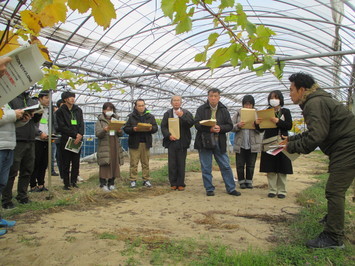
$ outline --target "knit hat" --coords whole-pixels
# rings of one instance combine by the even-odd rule
[[[64,92],[61,94],[61,97],[63,101],[68,98],[71,97],[75,97],[75,93],[68,91]]]

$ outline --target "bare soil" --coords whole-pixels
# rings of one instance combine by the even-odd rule
[[[129,199],[119,201],[119,195],[128,189],[120,187],[110,197],[102,191],[102,206],[95,206],[84,209],[65,209],[52,213],[46,213],[31,220],[28,214],[18,217],[16,226],[0,239],[0,265],[114,265],[125,264],[127,258],[122,255],[125,245],[125,241],[139,238],[147,243],[159,241],[194,239],[196,241],[208,243],[221,243],[239,251],[247,250],[249,248],[267,250],[274,246],[275,228],[284,226],[300,209],[296,202],[297,194],[317,181],[311,177],[326,172],[327,165],[324,160],[320,160],[319,154],[301,155],[294,163],[294,174],[287,177],[288,196],[284,199],[268,198],[267,179],[265,174],[259,172],[259,160],[258,158],[254,179],[254,189],[243,189],[240,197],[227,195],[220,171],[213,172],[216,189],[214,197],[206,197],[200,172],[187,172],[186,177],[186,191],[170,191],[168,187],[154,187],[150,189],[140,189]],[[80,174],[86,180],[98,171],[97,164],[82,164]],[[152,170],[167,164],[167,160],[154,159],[150,163]],[[117,239],[101,239],[104,234],[117,236]],[[61,185],[59,178],[53,177],[54,186]],[[196,154],[190,154],[187,160],[194,160],[198,158]],[[123,166],[122,171],[128,171],[127,163]],[[150,262],[143,259],[142,264]]]

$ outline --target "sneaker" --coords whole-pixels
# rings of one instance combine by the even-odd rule
[[[131,181],[130,184],[130,188],[136,188],[136,181]]]
[[[276,197],[276,194],[272,193],[268,193],[268,195],[266,195],[270,198],[272,198]]]
[[[143,186],[148,187],[152,187],[152,185],[149,180],[148,181],[144,181],[143,184]]]
[[[79,176],[77,176],[77,181],[79,182],[83,182],[85,180]]]
[[[206,194],[208,196],[215,196],[215,195],[214,191],[207,191]]]
[[[102,190],[106,192],[109,192],[110,191],[108,187],[105,185],[103,187],[102,185]]]
[[[244,183],[241,183],[240,186],[241,189],[246,189],[247,187],[248,186]]]
[[[116,187],[114,185],[110,185],[109,188],[110,191],[115,190],[116,190]]]
[[[1,229],[0,232],[0,236],[2,236],[6,234],[7,232],[7,230],[5,229]]]
[[[341,249],[345,248],[345,246],[341,241],[337,241],[333,240],[329,234],[329,233],[323,231],[316,239],[311,240],[307,241],[306,246],[309,248],[324,248]]]
[[[246,188],[251,189],[253,189],[253,187],[252,183],[246,183]]]
[[[4,209],[11,209],[15,208],[15,205],[11,202],[7,202],[9,203],[3,203],[2,206]]]
[[[235,190],[231,192],[230,191],[229,195],[238,196],[242,195],[241,194],[241,193]]]
[[[54,171],[50,174],[53,176],[59,176],[59,174]]]
[[[9,228],[13,227],[16,223],[16,221],[10,221],[2,219],[0,221],[0,227],[5,227]]]
[[[276,196],[280,199],[283,199],[287,196],[283,194],[279,194]]]

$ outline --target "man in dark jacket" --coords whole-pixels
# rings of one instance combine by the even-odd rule
[[[134,104],[135,105],[134,110],[129,116],[126,124],[123,130],[129,135],[128,142],[130,158],[130,187],[135,189],[138,175],[138,164],[140,160],[142,167],[143,182],[143,186],[151,187],[150,178],[149,167],[149,163],[150,149],[152,146],[152,134],[157,133],[158,127],[155,118],[145,107],[145,101],[142,99],[137,99]],[[145,127],[145,130],[138,127],[138,123],[143,123],[150,124],[150,126]]]
[[[182,101],[181,96],[172,96],[171,103],[173,108],[167,111],[164,115],[161,125],[161,130],[164,138],[163,141],[163,146],[168,149],[168,164],[169,180],[171,185],[171,189],[175,190],[177,189],[180,191],[184,190],[185,186],[185,168],[187,152],[187,148],[189,148],[191,141],[191,135],[190,128],[194,125],[194,120],[192,114],[188,110],[181,108]],[[169,130],[169,118],[173,118],[178,119],[178,124],[180,136],[178,140]]]
[[[71,92],[67,91],[62,93],[61,97],[64,103],[56,112],[56,118],[59,130],[61,134],[60,146],[61,160],[62,176],[64,184],[64,190],[70,190],[70,186],[78,188],[77,183],[77,178],[79,173],[80,161],[80,151],[77,153],[70,151],[65,148],[69,138],[71,138],[74,140],[74,144],[79,144],[82,140],[84,133],[84,123],[82,110],[78,106],[74,104],[75,100],[75,94]],[[69,180],[69,172],[72,174]],[[70,169],[70,164],[72,165],[71,170]]]
[[[329,177],[326,185],[325,192],[328,212],[325,218],[325,227],[323,232],[315,239],[307,241],[306,245],[311,248],[344,248],[342,240],[344,236],[344,215],[345,195],[347,190],[353,181],[355,176],[355,116],[341,103],[332,98],[330,94],[321,89],[310,75],[303,73],[294,73],[289,79],[291,83],[290,88],[290,96],[293,102],[300,105],[308,130],[302,133],[288,138],[287,151],[291,153],[302,153],[307,154],[319,147],[325,154],[329,156]]]
[[[29,186],[30,178],[34,168],[35,156],[35,139],[37,132],[35,124],[39,122],[41,118],[41,114],[35,114],[24,126],[16,128],[16,146],[14,152],[14,158],[13,163],[10,169],[8,181],[6,186],[3,191],[2,200],[2,204],[3,208],[8,209],[14,208],[14,204],[12,202],[12,191],[15,178],[19,171],[17,191],[18,193],[16,197],[19,203],[26,204],[30,202],[27,191]],[[27,107],[35,105],[38,103],[36,99],[31,99],[28,92],[23,92],[9,103],[9,106],[13,109],[23,109]]]
[[[213,154],[219,166],[225,185],[227,191],[230,195],[239,196],[242,194],[234,189],[236,186],[234,180],[233,173],[230,166],[229,158],[227,154],[226,133],[232,130],[233,126],[231,119],[230,114],[225,105],[220,102],[220,91],[217,89],[210,89],[208,92],[208,101],[197,109],[195,120],[195,126],[197,131],[194,148],[198,149],[202,172],[203,181],[207,196],[215,196],[214,192],[215,188],[212,182],[212,156]],[[216,119],[216,125],[212,126],[201,125],[200,120]],[[216,143],[213,145],[206,145],[211,143]]]

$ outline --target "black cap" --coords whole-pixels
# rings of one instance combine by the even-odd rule
[[[71,97],[75,97],[75,93],[68,91],[64,92],[61,94],[61,97],[63,101],[68,98]]]
[[[50,95],[49,94],[49,90],[41,90],[39,94],[38,93],[38,98],[42,98],[42,97]]]

